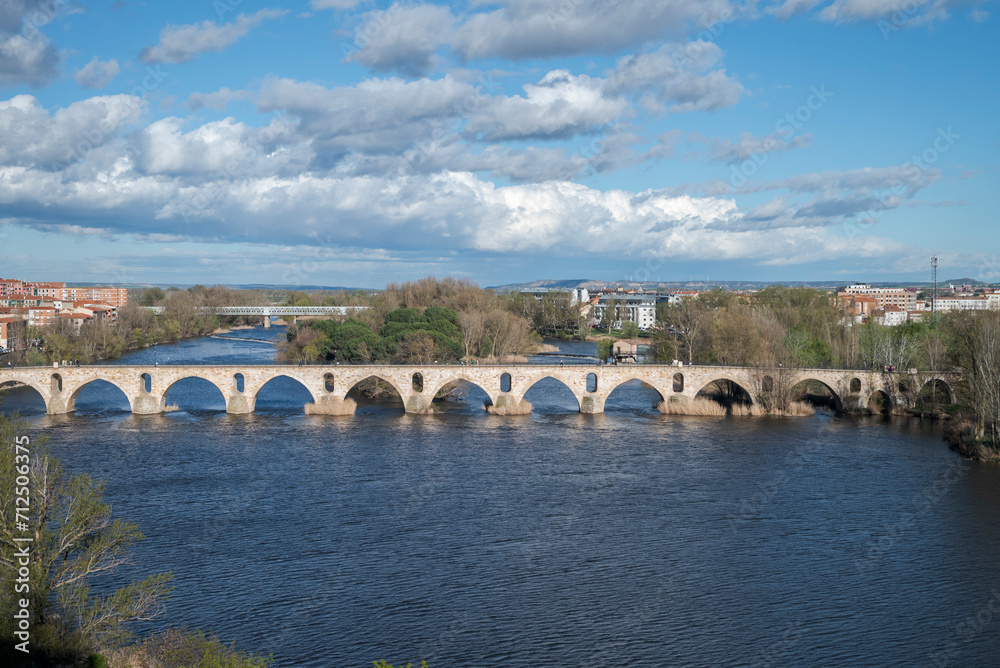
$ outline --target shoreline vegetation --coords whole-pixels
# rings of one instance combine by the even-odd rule
[[[541,337],[598,341],[598,358],[607,358],[615,340],[642,338],[648,349],[644,362],[729,365],[761,370],[783,368],[881,369],[887,367],[911,371],[912,388],[901,383],[859,405],[836,406],[836,396],[847,397],[849,388],[829,388],[817,383],[791,386],[779,373],[764,385],[765,374],[751,388],[725,387],[706,388],[705,394],[719,396],[727,414],[799,415],[806,411],[796,402],[866,413],[901,413],[942,420],[948,425],[947,442],[966,457],[1000,461],[1000,311],[948,312],[894,326],[879,325],[874,317],[859,325],[837,302],[834,293],[808,288],[768,287],[752,295],[738,295],[715,288],[676,305],[656,304],[656,329],[640,333],[635,323],[626,321],[615,331],[609,317],[592,329],[588,307],[572,305],[569,293],[551,292],[537,299],[531,294],[497,294],[466,280],[428,277],[414,281],[388,284],[383,291],[330,291],[324,292],[232,290],[223,286],[140,290],[120,312],[117,324],[87,324],[78,333],[65,324],[48,330],[22,330],[23,341],[42,340],[45,352],[32,348],[13,355],[17,364],[47,364],[63,360],[91,361],[118,357],[125,351],[191,337],[252,327],[259,318],[200,316],[195,309],[200,306],[283,304],[293,306],[367,306],[347,319],[306,320],[288,325],[285,341],[278,341],[279,360],[288,363],[524,363],[532,353],[559,351]],[[393,393],[386,384],[369,378],[359,388],[363,397],[378,398]],[[934,379],[938,372],[961,371],[965,380],[953,389]],[[310,414],[351,414],[347,403],[337,406],[311,406]],[[717,410],[701,405],[666,407],[669,413]],[[140,309],[136,306],[163,306],[162,316]],[[445,400],[452,393],[446,390],[434,399]]]

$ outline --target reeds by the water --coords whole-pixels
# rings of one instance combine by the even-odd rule
[[[699,397],[684,401],[660,401],[656,408],[663,414],[674,415],[717,416],[722,416],[726,415],[726,407],[710,399]]]
[[[812,416],[815,412],[814,407],[807,402],[791,402],[786,410],[773,410],[769,413],[765,412],[759,404],[753,404],[733,403],[728,407],[714,400],[702,397],[696,397],[685,401],[662,401],[657,404],[657,408],[661,413],[669,415],[716,416],[730,415],[737,417],[760,416],[764,415],[779,416]]]

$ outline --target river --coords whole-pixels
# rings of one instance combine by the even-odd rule
[[[136,567],[121,579],[172,569],[176,588],[162,623],[214,631],[241,649],[275,655],[277,666],[354,667],[425,660],[433,667],[649,666],[996,666],[1000,648],[1000,466],[964,461],[945,446],[937,423],[909,418],[853,417],[821,412],[810,418],[712,418],[660,415],[652,408],[658,395],[634,381],[614,391],[603,415],[579,415],[572,393],[555,381],[543,380],[529,391],[533,415],[501,418],[482,411],[483,394],[474,388],[433,416],[406,415],[398,402],[362,402],[353,418],[304,416],[305,390],[281,378],[265,387],[253,415],[227,416],[220,392],[203,380],[182,381],[167,398],[181,409],[162,416],[131,416],[124,396],[107,384],[85,388],[72,416],[46,416],[40,398],[28,389],[7,393],[2,411],[20,410],[69,470],[107,479],[106,495],[118,516],[137,522],[147,537],[136,550]],[[157,348],[157,362],[168,363],[267,363],[274,357],[269,343],[207,338]],[[236,338],[279,337],[284,329],[234,331]],[[128,353],[119,364],[152,363],[152,349]]]

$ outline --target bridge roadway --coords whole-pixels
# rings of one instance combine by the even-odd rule
[[[262,316],[264,327],[270,327],[270,317],[291,316],[294,322],[296,318],[305,316],[326,317],[334,315],[346,316],[350,313],[371,308],[366,306],[232,306],[210,307],[196,307],[196,313],[203,315],[248,316]],[[160,315],[165,311],[163,306],[149,306],[141,308]]]
[[[753,369],[744,367],[647,365],[521,365],[410,365],[210,366],[196,365],[134,366],[34,367],[0,369],[0,386],[13,381],[32,387],[42,396],[49,414],[71,413],[81,390],[93,381],[104,380],[118,387],[126,396],[133,414],[157,414],[166,411],[166,398],[171,386],[186,378],[201,378],[215,385],[224,396],[228,414],[253,413],[259,392],[272,379],[283,376],[299,381],[311,394],[316,412],[335,411],[358,382],[374,376],[392,385],[399,394],[408,413],[428,412],[435,394],[460,380],[478,385],[496,406],[518,405],[530,387],[543,378],[552,377],[571,389],[582,413],[603,413],[606,399],[621,383],[637,379],[654,388],[664,400],[690,399],[715,380],[729,380],[744,388],[756,404],[758,395],[776,382],[789,388],[803,381],[819,381],[832,391],[838,411],[865,406],[879,392],[887,399],[902,403],[929,382],[942,381],[952,402],[955,374],[882,373],[869,371],[816,369]]]

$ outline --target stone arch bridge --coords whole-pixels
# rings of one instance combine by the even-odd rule
[[[99,379],[118,387],[126,396],[133,414],[155,414],[165,412],[167,393],[174,384],[186,378],[201,378],[215,385],[225,397],[227,412],[236,414],[253,413],[259,391],[272,379],[283,376],[300,382],[312,396],[315,405],[337,404],[357,383],[373,377],[391,384],[399,394],[407,412],[427,412],[436,393],[462,380],[479,386],[496,406],[519,404],[530,387],[543,378],[553,378],[565,384],[574,395],[582,413],[603,413],[606,398],[621,384],[636,379],[654,388],[664,400],[689,400],[715,381],[730,381],[744,389],[755,404],[759,395],[776,385],[789,388],[806,380],[821,383],[831,390],[837,410],[866,406],[876,396],[903,405],[928,383],[936,383],[953,403],[956,374],[883,373],[868,371],[819,369],[752,369],[744,367],[709,366],[637,365],[608,366],[527,364],[523,365],[412,365],[206,366],[202,365],[43,367],[0,369],[0,386],[13,382],[30,386],[40,394],[50,415],[74,412],[76,400],[83,388]]]

